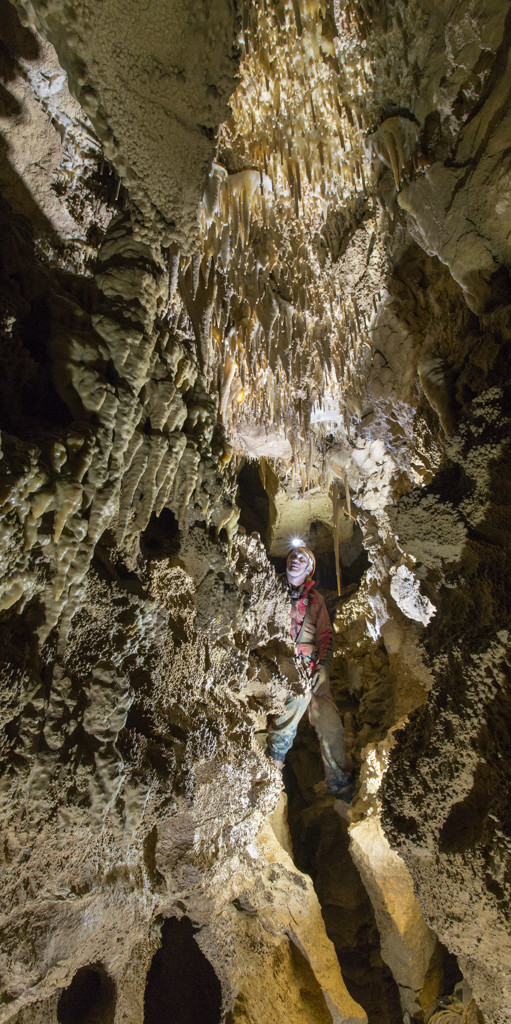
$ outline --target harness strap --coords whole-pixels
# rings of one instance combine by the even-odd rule
[[[309,601],[308,601],[301,627],[299,633],[295,639],[295,644],[297,647],[300,642],[305,629],[308,622],[310,610],[310,605]]]

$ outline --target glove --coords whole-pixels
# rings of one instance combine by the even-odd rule
[[[329,686],[330,676],[328,668],[324,665],[320,663],[312,679],[312,689],[314,694],[328,694],[329,690]]]

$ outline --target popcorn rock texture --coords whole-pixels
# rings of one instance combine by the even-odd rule
[[[214,152],[214,139],[219,124],[228,114],[227,102],[234,85],[236,71],[235,48],[235,4],[226,0],[217,0],[211,4],[160,1],[146,10],[132,4],[82,2],[73,6],[72,15],[67,17],[66,4],[29,2],[19,5],[27,19],[34,23],[52,43],[67,74],[72,92],[93,124],[104,154],[130,189],[135,206],[150,223],[155,217],[166,241],[186,241],[193,233],[206,172]]]

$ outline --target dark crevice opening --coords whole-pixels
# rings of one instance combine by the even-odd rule
[[[143,556],[149,560],[168,558],[176,555],[179,550],[181,541],[181,534],[176,517],[170,509],[164,507],[160,515],[152,514],[147,528],[140,536],[140,549]]]
[[[347,822],[338,814],[330,797],[318,796],[317,784],[324,778],[318,740],[305,715],[300,724],[294,744],[287,757],[284,773],[284,781],[288,799],[288,821],[293,847],[293,858],[297,868],[311,877],[321,908],[327,934],[335,946],[344,982],[350,994],[366,1011],[369,1024],[402,1024],[403,1015],[398,986],[390,969],[381,956],[381,940],[372,905],[363,882],[351,856]],[[450,994],[462,977],[456,958],[438,941],[429,969],[442,993]],[[421,1024],[425,1018],[422,1012],[412,1018],[412,1024]],[[427,976],[424,985],[427,989]]]
[[[288,821],[292,840],[294,861],[299,869],[310,876],[320,903],[327,934],[334,944],[345,984],[350,994],[365,1009],[370,1024],[402,1024],[403,1017],[398,988],[390,970],[381,957],[380,938],[371,903],[349,850],[349,837],[346,823],[339,816],[330,799],[318,799],[313,788],[323,777],[319,747],[314,731],[304,716],[292,749],[288,755],[285,773],[285,782],[288,795]]]
[[[163,922],[160,947],[154,955],[148,974],[144,999],[144,1024],[221,1024],[222,996],[220,982],[212,966],[195,941],[194,934],[197,930],[189,919],[172,917]]]
[[[100,964],[93,964],[81,968],[77,971],[70,984],[61,994],[57,1006],[57,1019],[60,1024],[99,1024],[113,1024],[116,1004],[116,988],[115,983]]]
[[[0,289],[3,318],[0,328],[0,428],[30,442],[44,431],[68,427],[72,422],[72,414],[57,391],[52,373],[51,336],[55,328],[47,299],[41,295],[28,299],[19,297],[17,280],[3,273],[0,266]],[[16,251],[14,239],[7,234],[0,245],[0,264],[3,265],[5,252],[12,248]]]
[[[255,461],[247,461],[238,474],[238,482],[237,503],[240,510],[239,524],[243,527],[248,535],[258,532],[264,544],[266,541],[269,522],[269,510],[270,506],[269,499],[262,482],[259,469],[259,463]]]

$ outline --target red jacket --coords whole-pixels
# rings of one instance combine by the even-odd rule
[[[290,633],[292,638],[296,640],[300,632],[304,619],[307,613],[307,619],[305,627],[297,647],[297,654],[304,657],[308,662],[312,674],[320,663],[329,665],[332,659],[332,628],[325,602],[321,594],[316,590],[314,580],[306,581],[300,594],[295,599],[291,589],[291,620]]]

